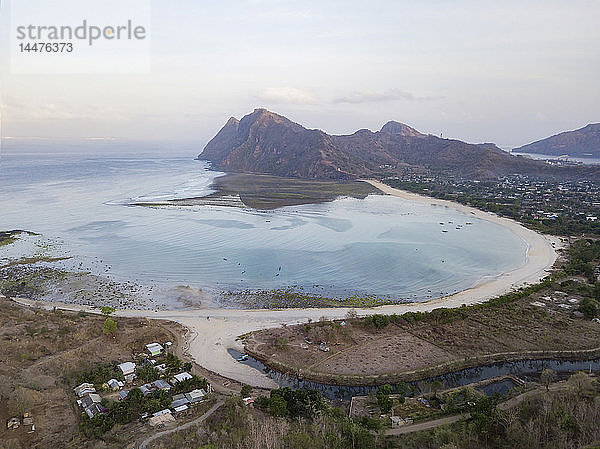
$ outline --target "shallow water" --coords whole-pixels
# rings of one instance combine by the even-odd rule
[[[152,208],[128,206],[131,201],[151,201],[207,195],[213,178],[220,174],[209,170],[207,164],[188,157],[12,154],[0,158],[0,229],[26,229],[41,233],[55,242],[54,251],[73,255],[74,259],[64,263],[68,269],[82,265],[99,274],[109,273],[113,278],[170,288],[183,284],[213,292],[232,290],[280,288],[295,285],[307,291],[340,297],[369,294],[396,299],[424,300],[465,289],[524,263],[526,244],[511,231],[501,226],[446,207],[408,201],[389,196],[372,195],[363,200],[344,198],[328,203],[286,207],[272,211],[215,206]],[[21,246],[0,248],[0,257],[17,257]]]

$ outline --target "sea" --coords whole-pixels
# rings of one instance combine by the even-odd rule
[[[342,198],[327,203],[285,207],[269,210],[209,205],[156,208],[133,206],[133,202],[195,197],[210,194],[212,181],[223,173],[211,170],[208,162],[194,160],[195,155],[144,154],[32,153],[23,152],[0,154],[0,230],[22,229],[39,233],[46,243],[27,244],[27,239],[0,248],[0,263],[38,254],[71,257],[58,263],[65,270],[81,269],[122,282],[129,281],[156,287],[155,292],[167,292],[185,286],[215,295],[220,293],[293,288],[306,292],[344,299],[356,295],[370,295],[395,301],[423,301],[467,289],[523,264],[526,258],[526,243],[509,229],[452,208],[381,195],[371,195],[364,199]]]

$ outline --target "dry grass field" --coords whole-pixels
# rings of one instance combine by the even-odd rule
[[[441,318],[413,322],[399,318],[380,328],[365,325],[364,321],[348,318],[343,325],[339,322],[322,321],[265,330],[253,333],[246,338],[245,345],[247,351],[269,365],[314,380],[336,380],[343,383],[356,383],[356,379],[349,381],[344,376],[375,376],[395,375],[402,379],[402,374],[441,364],[494,354],[531,351],[565,351],[598,348],[600,340],[600,324],[574,315],[573,310],[559,306],[574,298],[560,295],[554,298],[552,292],[542,291],[500,307],[490,306],[471,308],[462,315],[454,315],[452,319]],[[326,353],[318,347],[323,341],[329,349]],[[535,301],[542,302],[546,306],[532,305]]]
[[[125,429],[116,426],[107,436],[106,441],[84,439],[78,432],[78,417],[81,412],[76,405],[72,390],[77,373],[89,369],[102,362],[130,360],[133,352],[140,352],[149,341],[178,341],[166,323],[144,319],[130,319],[118,318],[118,328],[113,337],[102,333],[104,317],[84,314],[55,311],[44,311],[21,306],[5,299],[0,299],[0,416],[2,423],[0,430],[0,448],[37,448],[62,447],[83,448],[130,447],[132,441],[131,436],[135,429],[131,426]],[[33,417],[36,431],[30,434],[22,427],[16,430],[7,430],[6,425],[7,420],[28,411]]]

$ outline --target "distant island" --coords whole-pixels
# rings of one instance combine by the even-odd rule
[[[583,157],[600,158],[600,123],[590,124],[577,130],[564,132],[511,150],[517,153],[528,153],[541,154],[553,156],[560,156],[567,155],[573,157]]]
[[[402,123],[391,121],[375,132],[363,128],[350,135],[330,135],[318,129],[308,129],[278,114],[260,108],[238,120],[232,116],[224,126],[206,146],[197,159],[209,160],[215,168],[228,172],[250,173],[309,179],[349,180],[364,177],[378,177],[404,173],[407,168],[469,179],[486,180],[512,174],[522,174],[539,177],[592,179],[600,175],[600,167],[558,167],[507,153],[492,143],[473,144],[422,133]]]

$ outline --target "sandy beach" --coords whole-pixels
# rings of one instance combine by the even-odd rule
[[[175,321],[190,329],[189,353],[199,365],[228,378],[257,387],[268,388],[276,387],[274,381],[252,367],[236,362],[226,350],[231,348],[243,351],[243,344],[236,339],[243,334],[261,329],[301,323],[305,323],[310,319],[315,321],[324,316],[329,319],[340,319],[346,316],[348,308],[320,308],[314,309],[250,310],[212,309],[173,311],[118,310],[116,316],[157,318]],[[422,196],[395,189],[376,181],[366,180],[384,193],[412,201],[424,202],[450,207],[479,218],[497,223],[507,227],[527,243],[527,256],[522,265],[495,278],[484,281],[473,287],[455,294],[427,302],[384,306],[373,309],[354,309],[360,316],[375,313],[401,314],[410,311],[429,311],[439,307],[453,308],[482,302],[527,284],[535,283],[546,276],[557,258],[556,249],[560,248],[560,239],[553,237],[545,236],[524,227],[514,221],[452,202]],[[19,303],[37,307],[50,308],[54,307],[70,310],[83,310],[98,313],[98,308],[83,306],[16,299]]]

